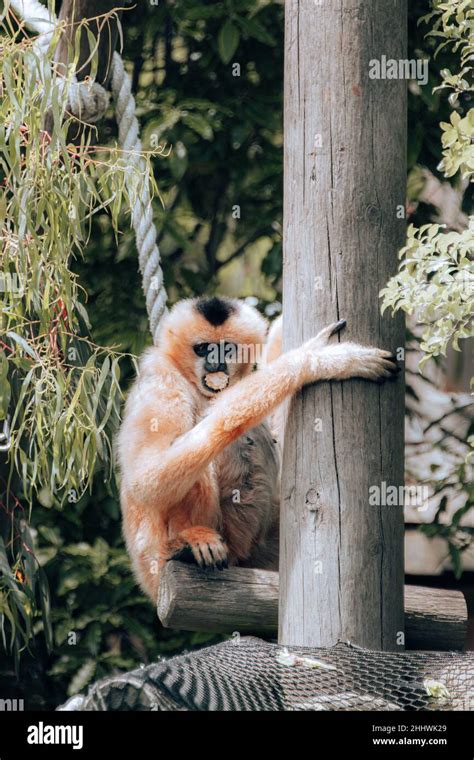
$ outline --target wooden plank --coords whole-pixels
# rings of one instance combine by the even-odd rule
[[[207,571],[194,566],[170,560],[165,566],[160,584],[158,602],[158,617],[164,626],[189,630],[200,630],[232,633],[234,631],[241,633],[256,632],[276,636],[278,617],[278,573],[270,571],[233,568],[223,571]]]
[[[192,565],[171,561],[166,564],[161,580],[157,604],[158,616],[164,627],[186,630],[246,634],[258,634],[270,637],[276,637],[278,625],[278,603],[279,583],[278,572],[240,568],[231,568],[222,572],[204,570]],[[459,650],[463,648],[467,629],[467,608],[463,594],[457,591],[405,586],[405,614],[406,644],[408,649]]]
[[[344,317],[348,327],[338,340],[350,340],[395,350],[404,346],[404,320],[380,316],[379,291],[397,269],[397,251],[405,240],[404,208],[406,185],[406,80],[370,79],[370,59],[406,59],[406,0],[380,0],[371,4],[357,0],[287,0],[285,29],[284,164],[284,254],[283,295],[284,349],[289,349],[316,334],[321,327]],[[291,402],[286,430],[282,472],[280,643],[328,647],[342,638],[373,649],[401,651],[403,636],[403,507],[369,505],[369,487],[403,484],[404,383],[401,377],[394,383],[381,387],[359,380],[308,387]]]
[[[407,641],[412,649],[433,649],[440,650],[463,649],[467,632],[467,605],[463,594],[457,591],[414,586],[405,586],[405,605],[406,635]]]

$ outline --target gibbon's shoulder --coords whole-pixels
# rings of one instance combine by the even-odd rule
[[[155,375],[161,372],[163,368],[163,359],[160,350],[157,346],[150,346],[144,350],[139,359],[138,366],[138,378],[144,378],[151,375]]]
[[[138,373],[127,399],[127,407],[130,408],[140,401],[145,403],[149,401],[155,403],[161,399],[165,403],[174,399],[182,401],[190,395],[191,390],[188,382],[175,366],[166,360],[158,347],[153,346],[146,349],[139,360]]]

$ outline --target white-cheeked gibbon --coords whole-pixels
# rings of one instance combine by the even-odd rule
[[[233,565],[277,569],[279,513],[279,453],[268,424],[268,417],[289,397],[308,383],[357,377],[378,381],[395,375],[398,368],[391,352],[347,342],[328,345],[329,337],[344,327],[344,320],[329,326],[298,348],[281,354],[281,320],[273,324],[266,339],[269,324],[256,309],[238,300],[214,297],[179,301],[165,318],[158,346],[146,350],[140,362],[139,374],[129,394],[118,441],[124,535],[136,576],[145,592],[156,602],[160,571],[166,561],[173,558],[211,568],[221,568]],[[264,360],[254,372],[255,364],[265,343]]]

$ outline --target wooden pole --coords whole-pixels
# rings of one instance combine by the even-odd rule
[[[243,568],[231,568],[223,572],[212,572],[179,562],[171,561],[164,568],[159,590],[157,607],[159,619],[165,627],[185,630],[248,634],[258,634],[275,638],[278,628],[278,610],[279,580],[277,572]],[[466,639],[468,618],[466,601],[463,594],[458,591],[412,586],[404,586],[406,644],[408,649],[437,650],[463,650]],[[322,610],[317,614],[323,618],[326,612]]]
[[[405,231],[404,214],[406,179],[406,82],[402,79],[372,79],[369,75],[371,59],[406,59],[407,0],[377,0],[376,4],[355,0],[287,0],[285,29],[284,162],[284,349],[292,348],[317,333],[321,327],[344,317],[348,327],[338,340],[350,340],[396,350],[404,345],[403,320],[380,316],[379,291],[397,268],[397,250],[403,245]],[[290,403],[283,455],[280,572],[280,642],[289,645],[330,646],[345,639],[372,649],[399,650],[403,647],[403,506],[369,505],[369,488],[403,484],[403,447],[404,393],[402,377],[382,387],[359,380],[308,387]]]

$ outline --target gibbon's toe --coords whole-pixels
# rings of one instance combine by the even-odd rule
[[[173,560],[179,561],[188,564],[195,564],[196,562],[194,555],[190,546],[188,545],[184,545],[168,557],[168,561]]]
[[[186,563],[196,564],[200,567],[222,570],[227,566],[227,557],[228,551],[226,545],[220,535],[211,529],[203,527],[185,529],[174,543],[174,549],[168,559],[178,560]]]

